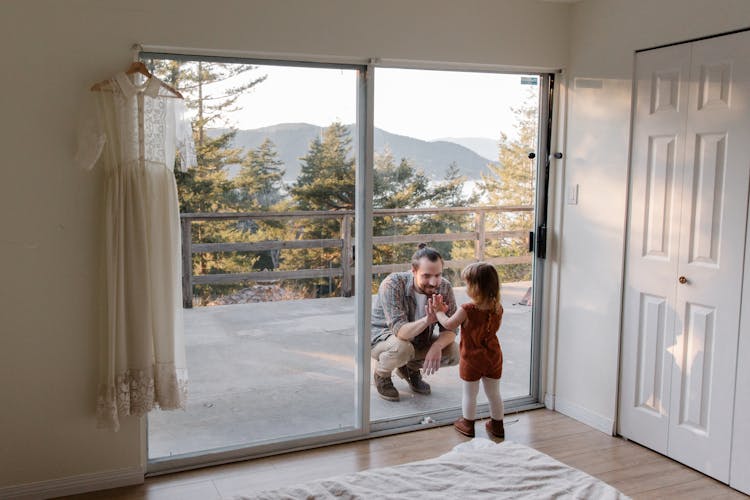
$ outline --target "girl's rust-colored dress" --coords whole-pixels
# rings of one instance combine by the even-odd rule
[[[499,379],[502,373],[503,355],[497,335],[501,322],[503,311],[502,305],[498,310],[482,310],[477,308],[475,304],[470,303],[461,305],[468,316],[461,326],[460,335],[460,353],[459,376],[466,381],[475,381],[485,377]]]

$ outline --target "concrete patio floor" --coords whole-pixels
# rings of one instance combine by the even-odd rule
[[[185,411],[153,411],[148,418],[149,458],[153,459],[259,443],[263,441],[354,426],[355,413],[355,366],[354,297],[315,299],[205,307],[185,310],[185,331],[189,378],[189,398]],[[503,284],[502,295],[505,312],[499,336],[504,352],[504,368],[501,390],[505,399],[529,394],[531,306],[518,305],[530,282]],[[394,383],[402,396],[400,402],[382,400],[371,385],[371,422],[460,407],[461,389],[457,367],[448,367],[425,379],[432,387],[432,394],[426,396],[412,393],[404,381],[394,375]],[[464,288],[455,288],[458,303],[467,302]],[[487,402],[480,389],[479,402]]]

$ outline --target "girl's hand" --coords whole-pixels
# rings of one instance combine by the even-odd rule
[[[448,305],[443,302],[443,298],[441,294],[436,294],[431,297],[428,301],[431,308],[436,312],[441,312],[445,313],[448,309]]]

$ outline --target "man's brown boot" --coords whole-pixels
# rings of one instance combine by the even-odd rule
[[[395,388],[393,384],[391,376],[383,377],[374,372],[374,380],[376,388],[380,397],[386,400],[391,401],[399,401],[399,392]]]
[[[398,368],[396,372],[402,378],[407,381],[408,384],[412,391],[418,393],[427,395],[431,393],[430,385],[422,380],[420,369],[412,370],[405,365]]]
[[[490,437],[494,437],[500,439],[504,439],[505,435],[504,429],[503,420],[490,419],[485,423],[487,433]]]
[[[475,437],[474,421],[462,417],[457,420],[453,424],[457,431],[462,434],[469,437]]]

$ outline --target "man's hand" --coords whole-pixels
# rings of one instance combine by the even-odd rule
[[[425,305],[425,309],[426,319],[428,322],[428,326],[432,327],[431,326],[438,322],[436,314],[437,310],[433,306],[432,299],[428,298],[428,299]]]
[[[422,368],[424,375],[430,375],[436,373],[440,367],[442,350],[438,342],[434,342],[426,354],[423,364]]]

